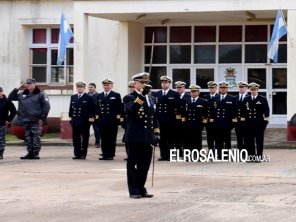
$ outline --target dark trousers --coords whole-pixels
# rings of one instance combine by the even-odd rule
[[[239,122],[235,128],[236,135],[237,139],[237,147],[239,150],[246,149],[245,147],[246,145],[246,140],[245,136],[246,134],[246,128],[244,124],[240,123]]]
[[[100,144],[100,139],[101,141],[100,135],[99,126],[97,122],[93,122],[95,123],[92,123],[93,131],[94,129],[95,142],[96,144]]]
[[[265,128],[264,127],[256,126],[247,126],[246,129],[248,133],[246,135],[246,145],[248,153],[248,155],[254,155],[261,156],[261,158],[263,154],[264,138],[264,132]],[[255,145],[256,143],[256,147]]]
[[[207,141],[208,149],[211,150],[209,149],[214,150],[215,148],[215,141],[214,143],[215,139],[214,132],[215,132],[213,128],[213,126],[209,125],[207,127],[206,125],[207,137]]]
[[[160,149],[160,156],[164,159],[165,159],[169,160],[170,150],[173,149],[174,149],[175,139],[175,132],[176,130],[175,123],[161,123],[159,124],[160,128],[160,141],[159,145]]]
[[[152,155],[152,146],[147,144],[135,143],[128,143],[128,149],[127,170],[127,179],[129,194],[132,195],[142,195],[148,192],[145,188],[145,185],[151,161]]]
[[[89,129],[90,131],[90,125],[84,125],[82,126],[72,126],[72,134],[74,150],[74,156],[79,157],[86,157],[89,143],[89,138],[90,134]]]
[[[231,149],[231,128],[227,127],[223,128],[214,128],[214,131],[215,143],[218,154],[218,158],[221,158],[222,149]]]
[[[4,150],[5,148],[6,140],[5,142],[6,127],[5,125],[1,126],[0,127],[0,151]]]
[[[25,135],[25,140],[27,147],[27,151],[30,152],[34,152],[38,153],[40,151],[41,147],[41,126],[37,123],[24,123]]]
[[[186,138],[185,140],[186,132],[185,133],[186,128],[180,124],[182,124],[183,123],[178,123],[176,126],[176,131],[177,133],[175,135],[175,146],[178,151],[179,149],[179,153],[182,157],[185,142]]]
[[[196,149],[200,151],[202,148],[202,131],[199,127],[199,129],[192,128],[188,128],[184,131],[186,132],[186,136],[185,141],[186,141],[184,147],[186,149],[192,150]]]
[[[115,123],[114,125],[110,124],[111,125],[99,125],[99,127],[101,138],[101,144],[102,156],[105,158],[113,158],[115,155],[116,147],[116,143],[118,128],[118,127]]]

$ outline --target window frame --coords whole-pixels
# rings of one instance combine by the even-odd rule
[[[54,29],[59,29],[59,25],[52,25],[50,26],[45,26],[31,27],[29,31],[28,45],[29,47],[29,56],[28,71],[30,77],[32,78],[33,74],[33,72],[32,68],[35,67],[46,66],[46,81],[44,82],[38,82],[37,81],[38,85],[43,86],[43,88],[50,89],[71,89],[73,85],[73,83],[68,80],[67,68],[74,68],[74,59],[73,61],[73,65],[68,65],[67,62],[67,55],[66,53],[66,58],[64,64],[60,66],[51,64],[52,60],[51,55],[51,51],[54,50],[58,50],[58,43],[51,43],[51,30]],[[38,65],[40,64],[33,64],[32,57],[32,49],[40,49],[38,48],[43,48],[47,49],[46,64]],[[63,67],[64,76],[64,80],[61,82],[52,82],[51,73],[51,68],[53,67]],[[33,30],[36,29],[46,29],[46,43],[33,43]],[[74,43],[70,42],[67,46],[67,49],[73,49],[74,51]],[[72,29],[73,29],[72,25],[70,25]],[[74,70],[73,72],[73,77],[74,75]]]

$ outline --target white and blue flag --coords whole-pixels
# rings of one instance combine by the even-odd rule
[[[280,38],[287,34],[287,28],[284,20],[283,15],[280,10],[278,10],[276,19],[274,25],[271,40],[269,46],[268,57],[273,60],[274,64],[278,62],[278,52],[279,42]]]
[[[65,18],[63,13],[62,13],[60,21],[60,28],[59,41],[58,50],[57,65],[61,65],[63,63],[65,56],[66,52],[66,48],[70,40],[73,36],[73,32],[72,32],[71,28]]]

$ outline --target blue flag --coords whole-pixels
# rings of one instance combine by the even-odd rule
[[[274,64],[278,62],[278,55],[279,39],[285,35],[287,34],[287,29],[285,24],[284,19],[280,10],[278,10],[276,19],[274,25],[271,40],[269,46],[268,57],[273,60]]]
[[[73,35],[71,28],[65,18],[63,13],[62,12],[60,23],[60,29],[59,40],[58,51],[57,64],[60,65],[63,63],[65,56],[66,52],[66,48],[70,40]]]

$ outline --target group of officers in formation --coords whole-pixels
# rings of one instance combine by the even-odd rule
[[[121,125],[124,129],[123,141],[126,145],[127,159],[127,177],[129,193],[131,198],[150,198],[154,195],[148,193],[144,186],[146,181],[152,157],[153,148],[159,143],[160,153],[159,161],[170,161],[170,150],[177,149],[181,155],[184,149],[195,150],[202,150],[202,131],[205,127],[207,134],[207,144],[209,150],[217,150],[217,159],[221,158],[221,150],[226,149],[231,149],[231,132],[234,127],[237,139],[237,148],[241,150],[246,149],[249,156],[263,157],[264,131],[269,121],[269,106],[266,98],[258,94],[259,85],[255,83],[238,82],[239,93],[233,96],[228,93],[228,83],[224,81],[217,83],[211,80],[207,84],[209,92],[203,96],[200,96],[200,85],[189,85],[189,93],[185,93],[186,83],[181,81],[174,82],[176,90],[171,89],[172,79],[167,76],[160,76],[161,90],[152,92],[148,73],[143,72],[134,75],[128,85],[130,93],[122,98],[120,94],[112,90],[113,82],[110,78],[102,81],[103,92],[97,93],[95,83],[90,83],[86,92],[87,83],[80,81],[75,84],[77,93],[71,96],[69,111],[70,123],[72,127],[74,154],[73,159],[86,159],[89,144],[90,126],[93,125],[96,141],[96,146],[101,148],[100,160],[111,160],[115,157],[118,126]],[[15,89],[10,94],[8,99],[19,101],[18,117],[24,122],[25,126],[27,147],[28,153],[20,159],[39,159],[40,143],[40,126],[47,117],[50,107],[47,95],[39,90],[34,79],[27,79],[26,83]],[[7,116],[8,110],[5,114],[10,122],[13,115]]]
[[[196,150],[202,150],[202,129],[206,127],[208,149],[217,149],[218,159],[221,158],[221,149],[231,149],[231,130],[235,128],[237,139],[237,149],[246,149],[249,156],[263,157],[264,131],[269,121],[269,106],[266,98],[258,94],[259,85],[255,83],[238,82],[239,92],[235,97],[228,93],[228,83],[224,81],[217,83],[211,80],[207,83],[209,92],[202,97],[200,95],[201,86],[195,85],[189,86],[190,93],[185,93],[186,83],[181,81],[175,82],[176,90],[171,89],[172,79],[167,76],[160,76],[161,90],[152,93],[148,72],[134,75],[128,85],[130,90],[128,95],[124,96],[122,101],[120,94],[112,90],[113,82],[110,78],[102,80],[103,92],[97,93],[93,90],[86,94],[86,83],[82,81],[76,83],[77,93],[71,97],[69,115],[73,129],[74,159],[85,159],[87,155],[90,122],[99,130],[102,154],[99,160],[114,160],[118,125],[122,126],[125,131],[122,141],[126,143],[127,159],[127,175],[130,198],[152,197],[144,187],[151,161],[153,148],[158,144],[160,149],[159,161],[170,161],[170,150],[179,149],[181,154],[183,149]],[[96,85],[92,83],[88,86],[92,88]]]

